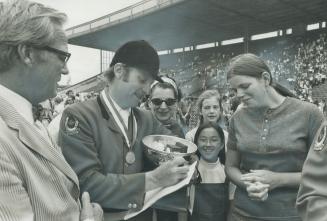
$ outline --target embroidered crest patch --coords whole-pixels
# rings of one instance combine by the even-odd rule
[[[323,126],[320,131],[318,136],[314,144],[314,150],[317,151],[321,151],[325,146],[326,144],[327,146],[327,125]]]
[[[65,130],[68,135],[73,135],[78,133],[79,131],[79,127],[78,129],[79,124],[78,120],[71,116],[67,116],[69,117],[66,117],[65,122]]]

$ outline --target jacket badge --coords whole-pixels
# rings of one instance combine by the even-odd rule
[[[78,120],[71,116],[67,116],[69,117],[66,117],[65,122],[65,130],[68,135],[73,135],[78,133],[79,131],[79,127],[78,129],[79,124]]]
[[[320,151],[325,147],[327,140],[327,125],[324,125],[319,132],[319,134],[316,139],[314,144],[314,148],[312,148],[316,151]]]

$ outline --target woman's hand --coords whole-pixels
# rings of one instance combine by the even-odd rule
[[[268,184],[269,186],[269,190],[271,190],[275,188],[280,186],[280,178],[279,174],[268,170],[250,170],[250,173],[244,174],[241,177],[241,181],[245,182],[256,183],[254,182],[259,182],[263,184]]]
[[[264,184],[258,181],[255,182],[244,182],[245,186],[246,184],[246,189],[248,193],[249,198],[253,200],[261,201],[265,201],[268,197],[269,184]]]

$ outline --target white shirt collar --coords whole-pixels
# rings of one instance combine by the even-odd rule
[[[26,99],[20,95],[4,86],[0,84],[0,95],[8,102],[12,105],[17,112],[29,122],[32,124],[34,123],[32,108],[32,104]]]
[[[109,95],[109,96],[113,103],[116,109],[121,116],[123,120],[126,127],[127,129],[128,127],[128,120],[131,110],[131,108],[123,109],[117,104],[113,98]]]
[[[200,158],[198,168],[200,174],[202,179],[202,183],[224,183],[226,178],[226,175],[224,171],[224,166],[220,163],[219,158],[218,158],[217,162],[210,163]]]
[[[214,168],[220,165],[220,162],[219,157],[216,162],[209,162],[205,160],[201,157],[200,158],[199,163],[200,163],[206,167],[209,168]]]

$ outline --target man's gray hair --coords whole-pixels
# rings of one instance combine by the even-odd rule
[[[14,64],[18,57],[17,50],[17,46],[21,44],[40,47],[53,44],[56,42],[67,42],[67,39],[62,27],[67,18],[66,14],[60,12],[52,8],[43,5],[39,3],[33,2],[26,0],[9,0],[5,2],[0,2],[0,72],[6,71]]]

